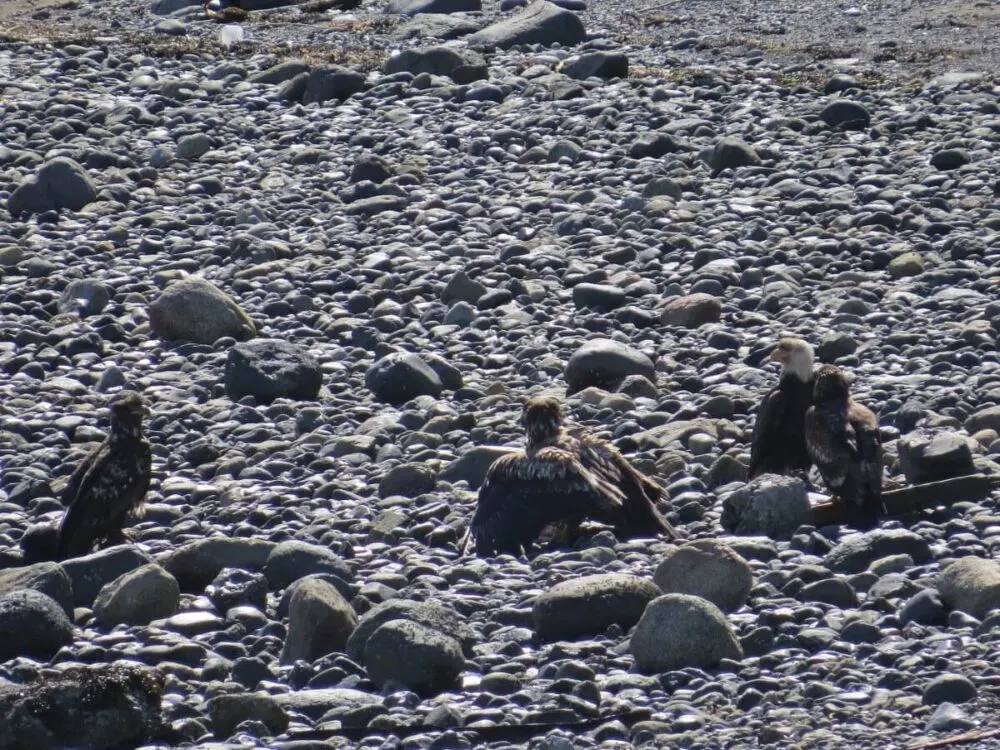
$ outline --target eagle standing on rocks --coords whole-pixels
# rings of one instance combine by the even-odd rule
[[[757,411],[752,440],[748,480],[764,473],[786,474],[794,472],[808,472],[813,464],[805,444],[805,415],[813,401],[814,363],[813,350],[807,342],[795,337],[782,337],[769,357],[773,361],[779,361],[782,366],[779,384],[764,397]]]
[[[883,455],[876,415],[871,410],[855,402],[850,395],[848,382],[841,370],[834,365],[823,365],[816,372],[813,405],[806,413],[805,434],[808,450],[828,489],[845,504],[850,522],[859,529],[870,529],[876,524],[878,515],[885,512],[882,500],[882,475]]]
[[[477,508],[470,525],[469,536],[474,537],[476,555],[491,556],[507,553],[515,555],[530,548],[547,526],[563,527],[572,542],[584,517],[611,524],[617,533],[626,538],[664,534],[673,538],[677,533],[656,509],[656,503],[665,497],[665,489],[639,472],[611,445],[585,432],[573,437],[564,429],[561,403],[554,397],[537,397],[526,401],[521,419],[527,438],[526,450],[502,456],[492,464],[480,489]]]
[[[109,435],[101,445],[77,467],[64,491],[63,502],[69,506],[60,525],[56,558],[62,560],[88,554],[96,544],[106,545],[120,542],[123,538],[122,529],[129,515],[140,515],[151,477],[151,449],[143,434],[143,419],[149,412],[140,394],[127,390],[114,396],[110,402],[111,422]]]

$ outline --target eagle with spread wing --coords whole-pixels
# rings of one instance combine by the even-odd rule
[[[804,340],[794,337],[782,337],[768,358],[781,363],[780,383],[766,394],[757,411],[752,440],[748,480],[764,473],[785,474],[796,472],[808,473],[813,463],[806,448],[804,429],[805,415],[812,403],[814,384],[814,357],[812,347]]]
[[[823,365],[816,371],[813,404],[807,412],[805,423],[806,446],[829,491],[846,505],[849,522],[860,529],[870,529],[876,524],[878,516],[885,513],[882,497],[883,453],[876,416],[871,410],[853,400],[850,394],[848,381],[840,369],[832,365]]]
[[[665,488],[638,471],[611,445],[584,431],[572,436],[564,427],[562,407],[557,398],[537,397],[528,400],[523,409],[521,421],[526,433],[526,449],[501,457],[492,464],[480,489],[477,507],[469,529],[469,537],[474,538],[476,555],[518,554],[529,549],[548,527],[562,527],[571,544],[585,518],[609,524],[623,538],[663,535],[674,538],[677,532],[657,511],[656,504],[665,498]]]
[[[124,540],[122,530],[128,517],[140,515],[151,480],[151,449],[143,434],[143,419],[149,412],[141,395],[130,390],[114,395],[110,403],[111,429],[104,442],[75,469],[63,493],[63,503],[68,506],[59,529],[56,560],[63,560],[87,554],[97,545],[106,546]]]

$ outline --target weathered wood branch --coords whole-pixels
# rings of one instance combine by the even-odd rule
[[[994,483],[993,479],[983,474],[973,474],[964,476],[904,487],[883,492],[883,499],[888,516],[895,516],[924,509],[950,505],[962,501],[978,501],[988,496]],[[817,526],[841,523],[845,517],[845,507],[840,503],[835,501],[818,504],[812,507],[813,524]]]

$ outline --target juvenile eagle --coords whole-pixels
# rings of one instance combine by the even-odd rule
[[[840,369],[832,365],[823,365],[817,371],[815,378],[814,404],[806,413],[805,433],[808,450],[828,489],[846,505],[849,523],[860,529],[868,529],[875,525],[878,515],[885,512],[882,500],[882,473],[883,457],[877,419],[873,412],[851,399],[847,381]]]
[[[656,509],[656,503],[665,497],[665,489],[640,473],[611,445],[585,432],[573,437],[564,429],[561,403],[553,397],[535,397],[524,405],[521,420],[527,437],[525,450],[503,456],[492,464],[480,489],[477,506],[468,534],[474,538],[476,555],[517,554],[530,548],[545,528],[552,525],[565,527],[571,542],[582,520],[587,518],[607,523],[623,538],[663,534],[675,538],[676,532]]]
[[[764,473],[786,474],[799,471],[808,472],[813,464],[805,445],[804,420],[813,398],[813,349],[805,341],[792,337],[782,337],[769,356],[771,360],[780,362],[782,367],[779,384],[766,394],[757,411],[752,440],[748,480]]]
[[[123,539],[122,529],[128,516],[141,511],[151,478],[151,449],[143,434],[143,419],[149,412],[139,393],[126,391],[118,394],[110,401],[111,422],[109,435],[102,444],[77,467],[63,493],[63,503],[69,506],[61,522],[56,558],[62,560],[90,553],[95,545],[115,544]]]

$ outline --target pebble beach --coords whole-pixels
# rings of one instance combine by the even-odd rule
[[[868,748],[912,750],[971,731],[965,747],[1000,748],[1000,575],[1000,489],[883,519],[873,531],[810,523],[807,503],[827,500],[822,483],[770,476],[745,482],[755,408],[779,375],[766,356],[781,335],[795,334],[850,375],[853,396],[879,416],[887,489],[968,475],[1000,476],[1000,152],[1000,92],[991,6],[820,3],[811,13],[794,4],[547,2],[396,0],[345,10],[320,2],[239,10],[172,0],[18,0],[0,9],[0,718],[0,749],[83,747],[98,749],[570,748]],[[608,440],[668,489],[667,516],[683,540],[618,540],[608,529],[589,528],[575,548],[481,560],[461,547],[489,463],[524,442],[518,421],[523,399],[543,393],[563,398],[569,420]],[[154,472],[144,515],[127,525],[130,542],[62,563],[24,559],[25,533],[62,519],[61,485],[107,431],[107,400],[123,388],[143,393]]]

